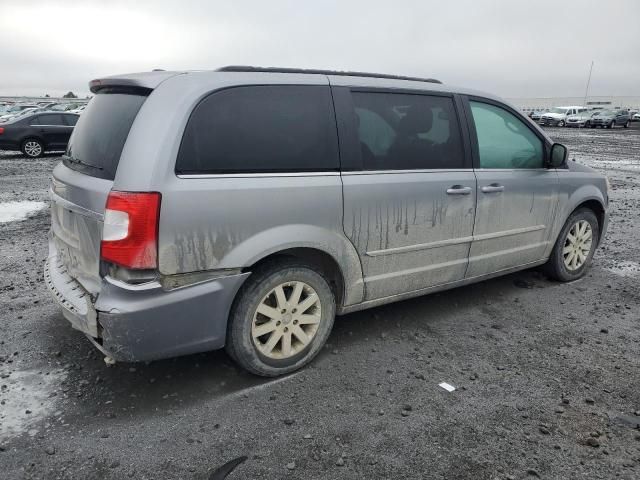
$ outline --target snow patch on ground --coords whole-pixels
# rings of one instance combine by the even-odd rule
[[[27,432],[32,436],[38,433],[36,423],[48,417],[53,410],[55,403],[54,393],[66,376],[66,372],[62,370],[57,370],[49,372],[30,370],[11,372],[6,378],[2,378],[1,382],[0,399],[3,403],[0,407],[0,443]]]
[[[5,223],[23,220],[48,206],[46,202],[28,201],[10,201],[0,203],[0,223]]]
[[[630,261],[621,261],[610,267],[607,267],[606,270],[618,275],[625,277],[629,277],[633,278],[636,277],[640,277],[640,264],[636,262]]]

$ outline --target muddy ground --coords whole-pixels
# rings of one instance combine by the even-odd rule
[[[228,479],[412,479],[435,478],[460,479],[585,479],[640,479],[640,168],[640,123],[629,131],[548,129],[552,136],[572,148],[571,157],[609,174],[613,187],[610,230],[586,279],[570,284],[552,283],[537,271],[527,271],[478,284],[338,318],[327,348],[308,369],[278,381],[257,378],[237,370],[222,351],[147,364],[106,366],[101,356],[79,332],[73,330],[50,298],[42,279],[49,223],[46,209],[25,220],[0,224],[0,479],[208,479],[213,468],[242,455],[249,457]],[[20,200],[46,201],[47,178],[58,158],[26,159],[19,154],[0,152],[0,202]],[[458,388],[450,393],[437,386],[444,381]]]

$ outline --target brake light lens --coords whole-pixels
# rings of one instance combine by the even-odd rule
[[[0,127],[0,135],[3,134],[5,129],[3,128],[5,127]]]
[[[101,245],[101,260],[114,263],[130,269],[157,269],[158,228],[161,199],[161,194],[157,192],[131,192],[111,191],[107,199]]]

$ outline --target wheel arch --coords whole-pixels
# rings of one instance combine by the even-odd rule
[[[269,229],[247,239],[232,248],[221,261],[217,268],[241,267],[243,271],[251,271],[266,262],[282,256],[296,258],[318,268],[336,284],[338,296],[337,302],[338,310],[343,306],[359,303],[364,300],[364,284],[361,263],[355,248],[345,237],[336,232],[312,225],[288,225]]]
[[[599,231],[602,232],[603,231],[606,215],[606,211],[604,206],[599,199],[592,198],[584,201],[576,206],[570,213],[569,216],[574,212],[582,208],[587,208],[593,211],[596,216],[598,223]]]
[[[581,208],[587,208],[593,211],[597,218],[600,235],[598,242],[598,247],[601,243],[607,226],[607,215],[606,202],[602,193],[597,187],[590,185],[577,190],[570,198],[567,207],[564,212],[558,225],[555,237],[557,237],[568,219],[573,213]]]
[[[317,248],[303,247],[294,247],[274,252],[263,257],[252,265],[241,270],[244,272],[252,272],[280,258],[294,258],[318,271],[328,280],[335,295],[336,307],[339,308],[343,305],[346,295],[344,273],[335,258],[328,253]]]

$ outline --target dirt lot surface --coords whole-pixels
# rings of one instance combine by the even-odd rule
[[[243,455],[248,457],[228,479],[412,479],[435,478],[458,479],[640,479],[640,123],[629,131],[548,129],[552,136],[570,147],[572,157],[609,175],[613,188],[609,233],[586,279],[570,284],[552,283],[537,271],[527,271],[486,282],[338,318],[326,349],[309,368],[281,380],[264,380],[238,371],[222,351],[145,364],[106,366],[99,352],[65,321],[43,284],[42,267],[47,251],[48,212],[44,209],[24,220],[0,224],[0,479],[208,479],[214,468]],[[29,160],[18,154],[0,151],[0,201],[46,201],[48,176],[58,158]],[[445,381],[457,387],[451,394],[437,385]]]

